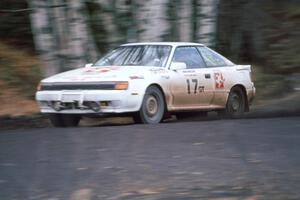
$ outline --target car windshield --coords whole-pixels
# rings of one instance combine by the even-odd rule
[[[122,46],[116,49],[109,53],[94,64],[94,66],[106,66],[110,65],[117,66],[148,66],[163,67],[165,66],[171,50],[171,46],[165,45],[135,45],[133,46]]]

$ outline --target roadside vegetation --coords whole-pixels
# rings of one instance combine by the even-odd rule
[[[36,57],[23,50],[20,50],[2,43],[0,43],[0,117],[7,116],[14,116],[31,115],[38,112],[38,108],[36,103],[34,100],[34,96],[36,89],[36,87],[40,79],[40,74],[39,65],[38,61]]]
[[[20,94],[27,98],[32,99],[34,98],[34,94],[38,83],[40,79],[40,75],[39,64],[38,59],[34,56],[25,51],[21,50],[15,48],[2,43],[0,43],[0,80],[5,84],[7,88],[1,88],[1,93],[7,89],[12,88],[16,89]]]
[[[299,55],[300,45],[300,5],[297,0],[275,1],[268,0],[264,1],[256,0],[246,2],[238,0],[232,1],[221,0],[219,6],[217,32],[213,48],[220,52],[236,63],[253,64],[255,73],[255,85],[257,89],[257,96],[254,103],[258,104],[271,100],[281,99],[293,95],[295,87],[300,87],[290,77],[300,73],[300,59]],[[30,24],[30,12],[28,1],[22,0],[4,0],[0,6],[0,111],[0,115],[14,113],[9,109],[21,110],[27,106],[16,106],[15,103],[22,102],[29,103],[32,110],[38,112],[34,99],[36,87],[43,75],[42,70],[44,65],[38,58],[37,54],[44,51],[36,51],[33,44],[34,33]],[[114,5],[96,1],[86,1],[86,18],[98,52],[97,56],[101,55],[114,46],[128,41],[128,36],[140,38],[144,34],[137,24],[143,22],[135,12],[136,1],[128,1],[128,5],[121,6],[121,1],[113,1]],[[193,5],[183,4],[184,0],[176,0],[177,4],[169,0],[164,9],[167,21],[170,27],[162,38],[157,38],[166,41],[178,41],[186,32],[178,31],[180,16],[175,14],[185,6],[196,8],[193,12],[191,20],[184,22],[194,26],[193,33],[198,30],[199,26],[196,22],[200,19],[201,1],[192,1]],[[64,66],[71,60],[64,52],[56,49],[53,53],[57,56],[56,62]],[[192,40],[197,40],[197,34],[192,34]],[[143,1],[139,1],[139,6],[144,6]],[[50,27],[42,30],[57,30]]]
[[[266,73],[261,70],[261,68],[254,66],[253,68],[255,76],[255,81],[254,81],[256,89],[257,89],[256,94],[255,102],[258,103],[261,101],[276,99],[285,97],[293,92],[293,85],[291,81],[289,81],[287,76],[285,75],[278,74],[272,73]]]

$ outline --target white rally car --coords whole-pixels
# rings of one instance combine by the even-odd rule
[[[109,53],[94,64],[88,64],[83,68],[72,70],[52,76],[41,81],[36,96],[42,113],[48,113],[50,120],[54,126],[77,126],[82,115],[102,116],[127,114],[132,116],[136,122],[149,123],[160,123],[166,115],[172,113],[179,117],[190,112],[200,111],[204,113],[211,111],[216,111],[220,114],[230,116],[238,116],[249,110],[249,106],[255,95],[255,88],[251,78],[251,65],[236,65],[224,57],[205,46],[197,43],[167,42],[157,43],[134,43],[122,45]]]

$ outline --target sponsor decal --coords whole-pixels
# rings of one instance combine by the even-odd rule
[[[183,75],[186,77],[196,77],[198,75],[194,73],[187,73]]]
[[[159,68],[155,69],[157,68],[153,68],[149,70],[151,71],[151,72],[155,74],[162,74],[167,73],[165,69],[163,68]]]
[[[186,73],[195,73],[195,70],[184,70],[181,72]]]
[[[167,75],[161,75],[161,78],[165,79],[169,79],[171,77]]]
[[[223,76],[221,72],[216,72],[214,73],[215,87],[217,89],[224,89],[225,79],[224,80]]]
[[[87,79],[84,77],[70,77],[69,79],[72,81],[84,81]]]
[[[144,76],[140,75],[133,75],[128,77],[132,80],[140,79],[144,79]]]
[[[120,68],[118,67],[92,67],[88,69],[84,72],[87,73],[103,73],[115,70],[117,70]]]
[[[182,72],[184,76],[189,77],[193,77],[197,76],[196,73],[196,71],[192,69],[186,69],[188,70],[183,70]]]

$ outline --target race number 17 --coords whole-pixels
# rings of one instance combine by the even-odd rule
[[[191,94],[191,90],[193,93],[193,94],[197,94],[198,90],[198,79],[188,79],[186,80],[187,86],[187,93],[190,94]],[[199,93],[204,91],[204,86],[199,86]]]

